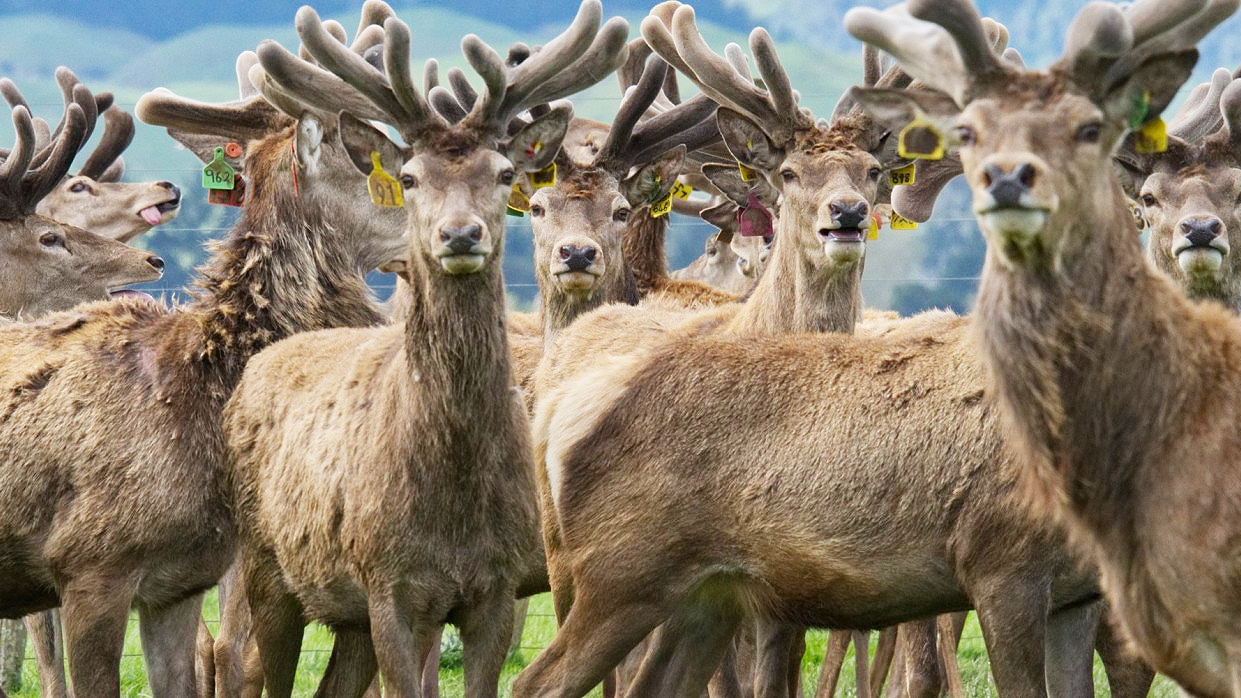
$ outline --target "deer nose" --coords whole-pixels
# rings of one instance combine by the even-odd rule
[[[857,228],[869,216],[869,207],[866,201],[855,201],[851,202],[835,201],[828,205],[832,221],[836,223],[839,228]]]
[[[1215,238],[1219,236],[1222,230],[1222,221],[1213,215],[1209,217],[1199,217],[1183,219],[1179,225],[1182,233],[1193,246],[1209,246]]]
[[[167,181],[158,181],[155,185],[167,189],[175,193],[178,191],[178,187],[171,182]]]
[[[570,244],[561,247],[559,251],[561,260],[568,268],[571,272],[580,272],[585,270],[590,267],[593,263],[597,256],[597,251],[593,246],[580,247]]]
[[[1012,208],[1021,207],[1021,198],[1031,190],[1036,180],[1037,171],[1034,165],[1028,162],[1024,162],[1016,165],[1010,172],[1006,172],[998,166],[993,164],[987,164],[984,168],[983,180],[987,191],[991,194],[998,208]]]
[[[160,256],[152,255],[146,258],[146,262],[157,271],[163,272],[165,266],[165,262]]]
[[[482,226],[476,223],[471,223],[460,226],[447,226],[441,227],[439,232],[440,240],[453,254],[465,254],[470,252],[475,245],[482,239]]]

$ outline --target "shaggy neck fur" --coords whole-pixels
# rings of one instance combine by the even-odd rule
[[[668,278],[665,248],[665,238],[670,216],[666,215],[656,218],[650,216],[650,204],[643,204],[632,208],[623,237],[623,253],[626,265],[631,269],[636,281],[639,294],[644,296],[662,285]]]
[[[365,283],[364,272],[344,236],[325,219],[325,213],[309,203],[309,197],[295,198],[290,187],[262,185],[267,182],[277,182],[290,171],[288,137],[277,137],[260,146],[247,162],[251,184],[242,219],[214,249],[211,259],[200,269],[199,292],[186,310],[195,318],[199,334],[186,344],[186,360],[213,364],[234,382],[250,356],[272,343],[297,332],[340,326],[368,326],[384,321]]]
[[[799,332],[825,332],[852,333],[863,304],[860,284],[863,267],[863,258],[854,263],[840,264],[829,263],[818,269],[803,255],[797,244],[783,244],[795,240],[793,216],[782,216],[778,221],[771,257],[761,277],[728,328],[733,332],[763,334]]]
[[[610,264],[607,273],[590,293],[566,293],[551,284],[544,269],[538,276],[540,295],[539,313],[542,319],[543,333],[545,347],[551,345],[558,333],[581,315],[605,304],[620,303],[635,305],[638,301],[637,285],[633,273],[622,264]]]

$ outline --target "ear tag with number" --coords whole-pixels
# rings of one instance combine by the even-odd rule
[[[750,182],[757,179],[757,173],[753,170],[738,162],[738,167],[740,175],[743,182]]]
[[[1168,137],[1165,123],[1161,117],[1157,117],[1141,126],[1136,132],[1135,151],[1140,154],[1161,153],[1166,152],[1168,147]]]
[[[915,184],[916,178],[916,163],[911,162],[905,166],[891,170],[889,174],[890,185],[895,186]]]
[[[929,122],[918,116],[900,131],[898,139],[898,154],[901,158],[939,160],[944,156],[944,139],[937,129]]]
[[[689,198],[693,191],[692,187],[679,181],[677,181],[674,185],[671,192],[674,197],[684,200]]]
[[[744,237],[762,237],[769,242],[774,236],[774,216],[760,201],[755,193],[752,191],[748,193],[747,203],[743,206],[739,206],[736,214],[738,225],[738,233]]]
[[[546,167],[538,171],[529,174],[528,178],[532,187],[536,189],[555,185],[557,180],[557,168],[554,162]]]
[[[514,182],[513,188],[507,203],[506,214],[511,216],[520,217],[530,211],[530,202],[528,197],[522,189],[519,182]]]
[[[383,169],[380,154],[376,151],[371,152],[372,171],[367,178],[367,188],[373,202],[378,206],[395,208],[402,207],[404,203],[402,186],[398,180]]]
[[[894,230],[915,230],[919,225],[915,222],[907,219],[894,212],[892,212],[890,220],[890,228]]]
[[[209,190],[230,190],[234,188],[235,171],[225,160],[225,149],[221,147],[215,147],[212,161],[205,166],[202,173],[202,186]]]
[[[650,214],[652,218],[659,218],[670,213],[672,209],[673,194],[670,192],[666,198],[655,202],[651,204]]]
[[[243,176],[235,175],[233,188],[229,189],[208,189],[208,203],[238,207],[244,207],[246,187]]]
[[[868,240],[877,240],[879,237],[879,219],[877,214],[872,214],[870,218],[870,224],[867,236]]]

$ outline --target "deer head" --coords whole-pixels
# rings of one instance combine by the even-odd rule
[[[1136,137],[1125,138],[1115,157],[1120,167],[1122,185],[1139,207],[1139,220],[1149,228],[1148,255],[1158,268],[1179,281],[1192,297],[1214,299],[1236,310],[1241,304],[1241,258],[1235,250],[1241,243],[1241,216],[1237,206],[1241,195],[1241,149],[1237,149],[1241,131],[1241,83],[1226,69],[1217,69],[1210,82],[1200,85],[1168,124],[1168,149],[1160,153],[1138,152]]]
[[[65,67],[56,72],[66,100],[63,115],[55,131],[40,139],[38,131],[47,131],[45,124],[40,128],[16,86],[7,79],[0,79],[0,92],[10,105],[17,139],[13,148],[4,153],[0,171],[0,280],[0,315],[29,317],[69,308],[85,300],[103,299],[124,286],[160,278],[165,263],[153,254],[44,217],[35,212],[41,201],[62,180],[78,150],[86,141],[98,115],[97,98]]]
[[[570,94],[591,83],[601,67],[611,71],[621,56],[626,26],[623,20],[613,19],[600,30],[601,8],[597,1],[584,2],[571,27],[519,65],[508,65],[491,47],[472,34],[461,42],[467,60],[483,79],[484,86],[464,114],[453,113],[450,104],[461,104],[446,88],[433,84],[421,93],[410,75],[410,28],[393,16],[383,21],[382,70],[334,40],[311,8],[299,10],[296,27],[307,51],[322,67],[298,59],[274,42],[265,42],[257,52],[265,72],[283,89],[325,109],[342,104],[316,87],[330,83],[360,107],[340,116],[341,141],[357,170],[371,176],[376,161],[396,176],[405,201],[411,279],[430,274],[469,275],[494,266],[502,248],[504,207],[518,173],[542,169],[553,161],[572,114],[567,106],[557,107],[523,125],[510,136],[507,126],[523,110]],[[395,127],[407,145],[400,146],[361,119],[380,120]]]
[[[124,183],[119,181],[124,171],[124,163],[121,154],[132,140],[134,133],[133,119],[128,113],[113,104],[101,111],[105,123],[102,137],[79,172],[65,178],[40,203],[37,210],[41,215],[127,243],[153,227],[171,221],[178,215],[180,206],[180,191],[173,183],[166,181]]]

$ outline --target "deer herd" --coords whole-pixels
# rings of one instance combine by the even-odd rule
[[[431,61],[414,77],[415,33],[382,0],[366,0],[356,33],[304,6],[295,16],[298,50],[267,41],[237,57],[238,100],[208,104],[155,88],[135,108],[206,163],[225,163],[247,181],[241,219],[210,251],[189,301],[171,306],[123,288],[161,276],[162,259],[125,243],[177,215],[182,193],[171,182],[119,183],[133,117],[61,67],[62,118],[54,128],[34,115],[13,81],[0,80],[17,136],[0,163],[0,617],[28,618],[44,696],[118,696],[125,623],[135,608],[152,696],[291,696],[305,625],[316,620],[334,633],[318,695],[436,696],[441,628],[456,625],[463,641],[465,697],[494,697],[526,596],[550,590],[559,627],[552,641],[513,682],[512,696],[584,696],[601,683],[607,696],[800,697],[807,627],[833,629],[817,695],[832,696],[847,643],[856,643],[857,695],[962,696],[954,655],[963,611],[976,610],[999,696],[1091,696],[1097,649],[1114,696],[1146,696],[1157,670],[1192,695],[1241,698],[1241,319],[1241,73],[1220,68],[1162,120],[1198,60],[1195,44],[1236,10],[1240,0],[1151,0],[1086,4],[1068,29],[1062,55],[1048,70],[1028,69],[1000,23],[981,17],[969,0],[918,0],[846,13],[845,29],[866,44],[859,82],[822,118],[801,104],[766,30],[717,52],[702,38],[691,6],[666,1],[652,8],[637,33],[587,0],[564,32],[537,48],[517,43],[502,54],[472,34],[460,42],[475,79]],[[987,251],[973,314],[867,310],[860,291],[868,236],[882,221],[928,221],[943,186],[963,174]],[[507,309],[502,270],[506,212],[530,216],[540,297],[531,314]],[[669,273],[663,245],[671,217],[694,215],[718,227],[694,265]],[[615,72],[624,93],[611,124],[575,118],[569,98]],[[364,277],[379,268],[401,278],[388,306],[377,303]],[[203,593],[219,585],[221,620],[214,638],[201,618]],[[102,118],[102,136],[76,175],[70,167]],[[880,628],[880,649],[870,667],[865,631]]]

